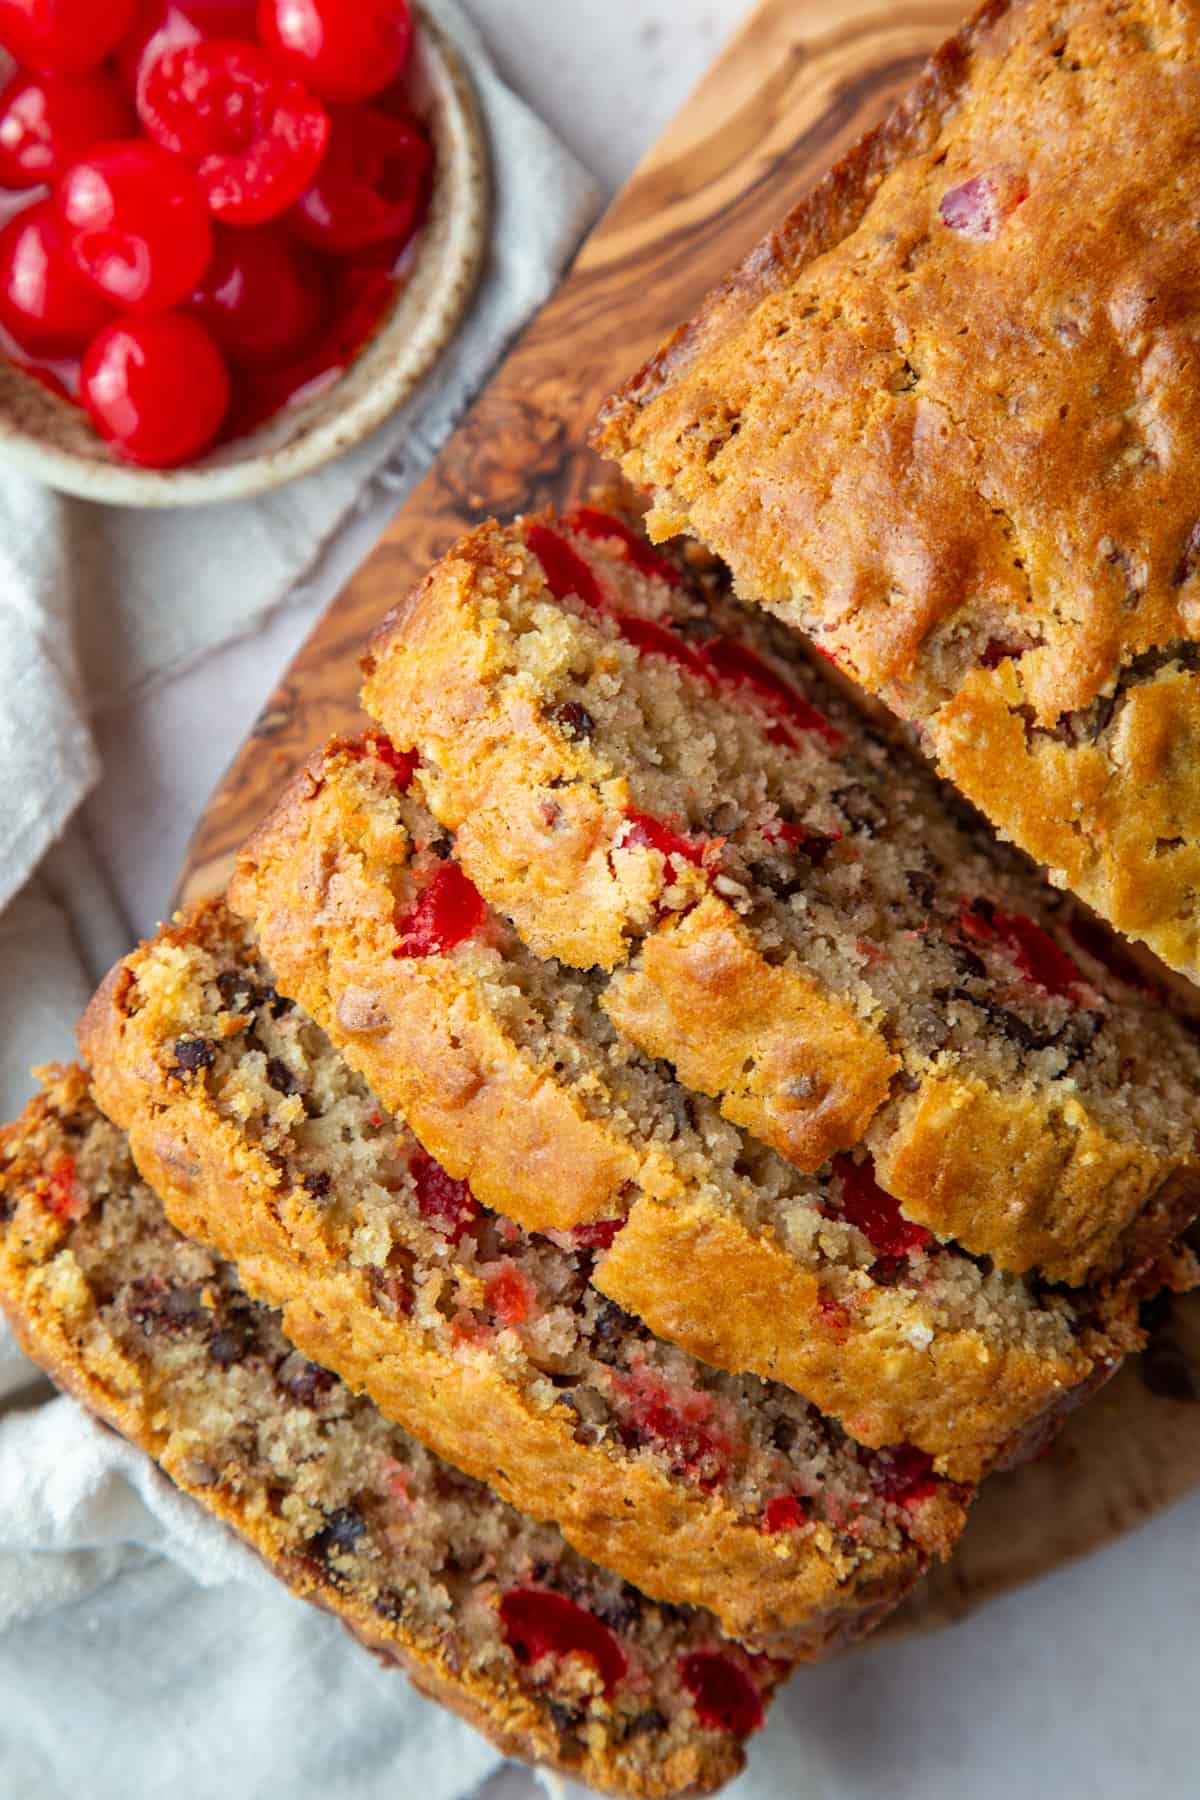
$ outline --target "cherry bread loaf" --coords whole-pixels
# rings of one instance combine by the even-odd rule
[[[1007,1268],[1073,1284],[1139,1267],[1196,1212],[1200,1046],[1156,1001],[1098,958],[1093,920],[1073,933],[1073,910],[974,822],[918,760],[873,733],[803,659],[783,626],[731,603],[717,584],[655,554],[623,521],[583,508],[557,524],[543,517],[479,528],[440,563],[384,624],[365,663],[364,703],[401,751],[419,752],[418,782],[470,878],[539,955],[611,972],[601,1002],[620,1029],[691,1087],[719,1097],[724,1113],[807,1170],[861,1146],[907,1219]]]
[[[1200,343],[1193,182],[1200,85],[1200,6],[1193,0],[1154,0],[1131,11],[1096,0],[1031,0],[1025,5],[988,4],[935,58],[911,95],[780,224],[608,406],[597,440],[652,497],[651,535],[691,532],[728,562],[741,595],[772,607],[920,730],[940,766],[994,822],[1122,930],[1147,942],[1165,961],[1200,981],[1200,517],[1195,480]]]
[[[512,1220],[483,1211],[466,1183],[454,1180],[391,1119],[315,1025],[280,996],[240,923],[213,905],[127,958],[94,1001],[81,1033],[98,1103],[128,1134],[133,1156],[176,1226],[238,1264],[241,1282],[255,1298],[280,1308],[285,1332],[307,1357],[333,1370],[437,1452],[534,1516],[556,1522],[572,1545],[665,1602],[709,1605],[731,1635],[775,1654],[821,1656],[866,1630],[905,1594],[934,1552],[949,1550],[962,1526],[966,1492],[935,1477],[929,1457],[906,1445],[866,1451],[785,1387],[711,1369],[651,1333],[590,1285],[593,1232],[571,1247],[524,1234]]]
[[[0,1138],[0,1301],[25,1349],[67,1390],[157,1461],[177,1485],[244,1538],[296,1594],[333,1613],[375,1654],[405,1670],[419,1689],[462,1715],[510,1754],[541,1761],[607,1792],[644,1797],[710,1793],[742,1767],[743,1745],[788,1666],[731,1645],[705,1610],[659,1606],[573,1551],[552,1526],[528,1520],[484,1487],[441,1461],[286,1341],[278,1315],[250,1301],[232,1268],[171,1229],[156,1198],[139,1178],[122,1134],[97,1112],[83,1071],[47,1071],[45,1091]]]
[[[530,1230],[594,1249],[593,1284],[656,1331],[713,1364],[785,1382],[873,1447],[909,1443],[937,1459],[938,1471],[968,1480],[1056,1421],[1138,1341],[1130,1291],[1056,1293],[1035,1279],[989,1269],[905,1218],[873,1179],[869,1158],[841,1155],[814,1177],[804,1175],[721,1117],[713,1102],[688,1092],[618,1033],[602,1007],[604,979],[538,959],[482,900],[448,852],[448,839],[418,798],[411,765],[378,733],[356,742],[336,742],[300,776],[242,858],[233,901],[254,918],[277,982],[317,1020],[389,1108],[404,1116],[425,1147],[485,1204]],[[112,1059],[89,1043],[103,1082]]]

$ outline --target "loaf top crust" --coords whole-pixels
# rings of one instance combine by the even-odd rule
[[[1200,619],[1200,515],[1195,480],[1200,349],[1194,161],[1200,118],[1200,8],[1192,3],[1113,8],[1097,0],[988,5],[934,59],[908,100],[809,195],[605,409],[597,442],[653,495],[652,536],[688,529],[729,562],[740,590],[803,628],[871,691],[923,726],[944,767],[1002,826],[1120,925],[1194,973],[1200,951],[1193,898],[1200,872],[1200,806],[1179,776],[1200,736],[1194,692]],[[1149,782],[1152,816],[1136,822]]]

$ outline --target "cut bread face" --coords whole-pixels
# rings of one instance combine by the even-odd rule
[[[591,1248],[595,1287],[703,1361],[783,1383],[841,1422],[854,1439],[880,1449],[905,1442],[935,1458],[938,1472],[969,1481],[1055,1424],[1138,1343],[1135,1300],[1127,1290],[1068,1293],[990,1267],[906,1219],[873,1177],[869,1156],[843,1154],[809,1177],[723,1118],[715,1103],[686,1089],[616,1030],[604,1006],[605,978],[539,959],[483,901],[449,854],[449,839],[418,798],[411,765],[380,734],[336,744],[311,764],[243,855],[232,903],[254,921],[276,980],[324,1029],[387,1107],[404,1117],[424,1146],[487,1207],[564,1245]]]
[[[217,906],[146,945],[118,968],[93,1005],[81,1033],[99,1103],[127,1131],[134,1158],[176,1226],[237,1262],[244,1287],[281,1311],[286,1333],[307,1357],[333,1370],[436,1451],[534,1516],[555,1522],[574,1546],[666,1603],[710,1605],[728,1633],[770,1654],[819,1657],[868,1629],[959,1534],[967,1496],[910,1444],[866,1450],[786,1387],[713,1369],[660,1339],[590,1285],[594,1249],[552,1242],[486,1210],[394,1121],[315,1025],[281,996],[242,925]]]
[[[1200,981],[1200,532],[1195,491],[1197,324],[1191,184],[1200,14],[1194,5],[1114,7],[1101,0],[992,0],[936,55],[912,93],[752,250],[606,407],[597,442],[651,498],[655,534],[692,533],[727,562],[745,598],[772,606],[920,729],[942,768],[1005,832],[1121,929]]]
[[[624,519],[583,507],[567,517],[482,526],[445,559],[383,625],[365,662],[364,703],[400,751],[419,755],[418,782],[471,880],[538,955],[609,973],[602,1002],[619,1029],[693,1088],[717,1097],[725,1114],[807,1171],[861,1147],[907,1218],[1008,1269],[1072,1283],[1140,1268],[1196,1211],[1200,1048],[1184,1028],[1071,931],[1072,909],[975,823],[919,762],[871,731],[809,666],[782,628],[729,602],[715,576],[653,552]]]
[[[732,1776],[788,1663],[750,1654],[722,1637],[710,1612],[661,1606],[576,1553],[552,1526],[535,1522],[434,1455],[289,1343],[277,1314],[251,1301],[230,1265],[176,1233],[134,1166],[122,1134],[97,1111],[81,1069],[45,1071],[45,1091],[0,1138],[0,1301],[24,1347],[57,1382],[155,1459],[176,1484],[243,1537],[296,1593],[334,1614],[372,1651],[406,1670],[419,1689],[458,1712],[510,1754],[542,1761],[606,1792],[649,1797],[711,1792]]]

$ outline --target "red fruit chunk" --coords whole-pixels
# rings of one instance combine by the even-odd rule
[[[165,52],[144,69],[138,88],[138,112],[150,136],[164,149],[192,160],[210,212],[231,224],[245,227],[264,223],[286,212],[310,186],[324,157],[330,136],[330,120],[321,105],[298,83],[280,76],[260,49],[228,40],[205,40]]]
[[[842,840],[842,834],[838,832],[822,833],[790,821],[779,821],[763,829],[763,835],[771,844],[778,844],[789,850],[805,855],[811,861],[819,861],[837,843]]]
[[[576,1227],[564,1235],[568,1240],[572,1248],[605,1250],[611,1247],[617,1236],[627,1221],[622,1218],[600,1220]]]
[[[610,1695],[627,1672],[627,1659],[615,1634],[595,1616],[559,1594],[539,1588],[519,1588],[508,1591],[500,1600],[499,1613],[505,1640],[521,1663],[533,1666],[547,1656],[559,1659],[574,1655],[584,1656],[596,1667],[606,1695]]]
[[[606,595],[592,568],[559,533],[544,525],[535,523],[526,529],[526,545],[541,565],[550,593],[561,602],[572,595],[597,610],[604,610],[607,605]]]
[[[457,864],[450,862],[439,867],[407,916],[397,918],[396,926],[401,942],[395,954],[403,958],[445,954],[480,930],[486,919],[486,906],[478,892]]]
[[[807,1522],[812,1503],[806,1496],[780,1495],[768,1502],[763,1514],[762,1530],[769,1535],[799,1530]]]
[[[936,1495],[940,1486],[939,1478],[934,1474],[932,1457],[912,1445],[903,1444],[878,1451],[871,1464],[870,1479],[873,1486],[883,1499],[905,1508]]]
[[[996,237],[1005,218],[1029,196],[1024,182],[1009,175],[997,179],[981,173],[946,191],[939,204],[939,216],[949,228],[971,239],[990,240]]]
[[[380,733],[369,733],[362,740],[357,753],[360,757],[369,755],[391,769],[396,786],[403,791],[409,788],[419,762],[419,756],[414,752],[400,752],[389,738]]]
[[[393,264],[421,221],[427,199],[434,155],[428,137],[411,121],[375,109],[362,107],[341,110],[334,115],[328,152],[312,184],[299,199],[289,218],[293,230],[308,243],[332,255],[347,255],[378,246],[388,246]]]
[[[97,67],[132,26],[136,0],[0,0],[0,42],[21,65],[57,73],[77,73]]]
[[[1027,645],[1000,639],[989,639],[980,656],[980,663],[983,668],[990,670],[997,669],[1005,660],[1018,660],[1026,653]]]
[[[276,62],[329,101],[350,102],[368,99],[396,81],[407,61],[413,34],[408,0],[287,0],[258,0],[258,35]]]
[[[66,1220],[82,1211],[84,1196],[78,1184],[76,1159],[67,1153],[56,1158],[47,1171],[46,1205],[56,1217]]]
[[[614,847],[618,849],[645,847],[658,851],[665,858],[667,881],[675,881],[674,863],[677,859],[699,866],[703,866],[710,840],[687,837],[653,816],[634,812],[629,812],[619,832]]]
[[[844,742],[843,734],[814,706],[801,695],[762,658],[746,645],[732,638],[716,637],[702,645],[702,654],[717,679],[729,685],[749,688],[759,702],[787,726],[819,736],[832,748],[839,748]]]
[[[963,901],[960,907],[960,928],[965,936],[983,944],[995,944],[1007,955],[1023,978],[1050,996],[1068,998],[1078,1005],[1094,1005],[1096,998],[1071,958],[1040,925],[1026,916],[1005,912],[987,900]]]
[[[713,1489],[726,1477],[734,1446],[715,1418],[714,1396],[703,1391],[673,1390],[649,1368],[640,1367],[615,1378],[615,1390],[622,1404],[622,1426],[630,1439],[655,1445],[671,1457],[674,1467],[704,1489]]]
[[[904,1217],[896,1198],[881,1188],[875,1178],[872,1164],[868,1158],[860,1163],[844,1153],[834,1158],[832,1166],[840,1181],[841,1216],[864,1234],[881,1257],[902,1257],[930,1243],[932,1235],[928,1229]]]
[[[488,1279],[485,1290],[487,1307],[501,1326],[516,1326],[526,1321],[536,1310],[536,1294],[532,1283],[516,1263],[505,1259]]]
[[[125,459],[150,467],[173,467],[197,457],[216,440],[228,408],[230,389],[227,367],[211,337],[198,322],[180,313],[168,312],[146,318],[115,322],[98,335],[83,358],[80,395],[97,430]]]
[[[253,42],[255,37],[255,0],[141,0],[132,29],[120,47],[117,59],[118,74],[129,92],[135,96],[141,73],[166,51],[209,37]]]
[[[235,363],[269,368],[294,357],[315,339],[321,327],[327,303],[323,274],[316,259],[270,228],[235,230],[217,227],[212,262],[192,297],[189,310],[204,323],[229,359]]]
[[[76,265],[114,305],[129,310],[161,312],[186,299],[200,282],[213,251],[211,230],[202,194],[188,166],[153,145],[135,140],[101,147],[71,165],[62,178],[55,201]]]
[[[619,518],[593,507],[578,504],[568,513],[567,522],[571,529],[587,537],[603,541],[618,540],[624,547],[627,561],[642,574],[659,579],[674,588],[682,585],[683,575],[668,559],[658,555],[637,532]]]
[[[409,1168],[420,1215],[455,1246],[470,1231],[480,1215],[480,1209],[467,1182],[453,1179],[436,1160],[421,1150],[412,1157]]]
[[[112,317],[112,310],[79,273],[67,254],[59,222],[48,200],[17,214],[0,233],[0,320],[21,347],[41,356],[77,355]]]
[[[121,91],[109,75],[100,70],[74,75],[15,73],[0,93],[0,187],[16,191],[54,182],[68,164],[96,142],[124,137],[135,129],[135,121]]]
[[[692,1697],[698,1720],[706,1728],[723,1731],[741,1739],[763,1724],[763,1707],[758,1691],[748,1674],[730,1658],[715,1652],[697,1651],[684,1656],[679,1663],[680,1679]]]
[[[641,653],[657,654],[674,662],[706,681],[711,682],[714,678],[703,657],[675,631],[653,620],[631,614],[622,614],[617,617],[617,625],[622,637]]]

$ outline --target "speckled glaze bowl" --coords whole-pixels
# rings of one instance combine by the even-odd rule
[[[417,105],[433,136],[436,152],[435,180],[428,219],[416,245],[408,277],[378,333],[344,374],[303,402],[293,404],[251,434],[224,445],[197,462],[169,472],[144,470],[118,460],[91,428],[86,416],[0,357],[0,455],[60,490],[101,502],[142,507],[198,505],[247,497],[275,488],[343,453],[373,431],[404,401],[451,340],[472,295],[484,259],[490,219],[490,183],[486,139],[469,73],[439,27],[419,8],[411,80]]]

